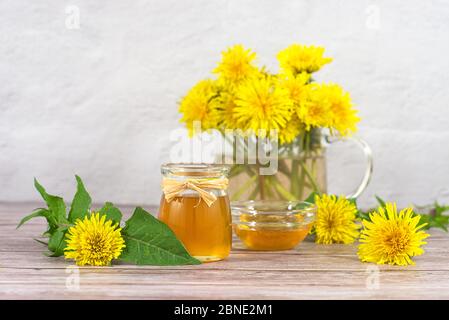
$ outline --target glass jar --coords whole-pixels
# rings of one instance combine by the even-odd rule
[[[268,250],[272,251],[292,249],[301,243],[307,236],[315,220],[316,210],[316,206],[312,203],[297,201],[269,200],[241,201],[233,202],[231,207],[232,213],[234,230],[236,234],[247,248],[253,250]]]
[[[161,170],[163,178],[162,184],[163,190],[159,213],[159,219],[168,225],[182,242],[191,255],[203,262],[217,261],[226,258],[230,253],[232,241],[232,232],[230,204],[227,192],[227,176],[230,168],[224,165],[210,164],[176,164],[170,163],[162,165]]]

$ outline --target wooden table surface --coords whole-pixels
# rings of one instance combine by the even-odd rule
[[[38,218],[18,230],[14,229],[21,217],[35,208],[37,204],[0,204],[0,299],[308,299],[388,299],[392,298],[409,299],[449,299],[449,235],[439,230],[432,230],[424,255],[416,258],[416,265],[407,267],[379,266],[361,263],[357,258],[355,245],[317,245],[306,240],[294,250],[279,252],[247,252],[236,239],[231,255],[227,260],[195,266],[165,267],[139,266],[120,264],[109,267],[74,267],[72,262],[59,258],[50,258],[43,254],[45,247],[34,241],[45,229],[45,222]],[[130,216],[132,208],[123,208],[125,216]]]

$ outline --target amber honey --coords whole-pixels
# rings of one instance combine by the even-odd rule
[[[174,232],[184,245],[190,254],[196,258],[204,262],[216,261],[226,258],[229,254],[231,249],[232,231],[229,199],[226,195],[217,197],[210,207],[196,194],[176,196],[173,200],[169,202],[162,196],[159,215],[159,219],[166,223]]]
[[[259,228],[253,229],[243,225],[235,225],[234,230],[236,234],[247,247],[252,250],[286,250],[291,249],[298,245],[308,234],[310,230],[310,226],[306,226],[296,229],[279,229]]]
[[[309,233],[315,219],[316,207],[312,204],[306,202],[294,201],[270,201],[258,200],[256,201],[249,201],[235,202],[232,207],[233,221],[233,228],[235,233],[247,248],[253,250],[286,250],[294,248],[306,238]]]

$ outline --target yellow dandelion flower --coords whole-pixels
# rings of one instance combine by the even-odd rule
[[[412,208],[405,208],[398,213],[397,208],[395,203],[387,203],[385,208],[380,207],[376,212],[370,213],[370,221],[364,219],[363,224],[364,228],[361,233],[360,242],[358,253],[360,259],[365,262],[371,262],[379,264],[405,265],[414,264],[410,257],[421,255],[425,251],[420,247],[427,243],[422,241],[430,235],[421,230],[426,224],[418,225],[421,217],[413,214]]]
[[[232,83],[237,83],[259,73],[259,69],[253,63],[256,57],[256,53],[252,52],[250,49],[246,49],[241,45],[235,45],[222,52],[222,60],[214,70],[213,72],[217,74],[224,79]]]
[[[182,100],[180,104],[179,110],[183,115],[180,121],[185,123],[191,134],[192,133],[195,120],[201,122],[201,129],[211,129],[217,127],[218,115],[213,106],[212,100],[218,95],[214,80],[202,80],[193,87]]]
[[[357,115],[357,111],[353,108],[351,99],[349,93],[344,91],[339,85],[335,84],[324,85],[326,91],[327,99],[330,105],[331,116],[331,120],[330,127],[334,128],[342,135],[347,135],[357,130],[356,124],[361,120]]]
[[[315,203],[317,207],[317,212],[315,224],[316,239],[315,242],[322,244],[342,243],[347,244],[353,243],[359,235],[359,230],[360,226],[355,223],[357,209],[355,205],[343,196],[337,197],[333,195],[324,195],[315,197]]]
[[[218,98],[214,100],[214,107],[217,113],[218,121],[218,126],[222,129],[237,129],[236,121],[234,112],[235,104],[235,93],[229,90],[225,90],[220,93]]]
[[[276,85],[271,76],[251,79],[246,81],[236,89],[236,95],[234,111],[236,123],[242,130],[250,130],[254,133],[261,136],[265,136],[270,133],[269,131],[274,129],[278,130],[284,127],[292,114],[292,101],[287,90]]]
[[[305,95],[307,83],[309,82],[311,77],[310,74],[304,72],[295,76],[291,74],[284,74],[278,75],[279,86],[287,91],[294,105],[299,106]],[[278,133],[279,141],[281,144],[285,144],[290,143],[305,129],[304,126],[295,113],[293,113],[291,118],[284,127],[280,129]]]
[[[296,110],[299,118],[306,125],[307,131],[314,127],[326,127],[332,130],[336,130],[342,135],[347,135],[357,130],[356,124],[361,120],[356,116],[357,112],[353,107],[349,94],[342,89],[338,84],[319,84],[313,83],[306,86],[300,103]]]
[[[313,127],[329,127],[332,123],[332,119],[330,107],[329,98],[325,85],[315,83],[311,83],[304,88],[303,98],[300,103],[296,110],[298,117],[304,124],[306,126],[306,130],[309,130]]]
[[[293,44],[278,53],[277,57],[280,63],[281,68],[284,72],[291,73],[295,75],[299,73],[305,72],[312,73],[319,70],[322,66],[332,61],[332,58],[324,57],[323,56],[325,48],[317,46],[310,46],[295,44]]]
[[[299,104],[304,98],[307,83],[309,82],[311,77],[310,74],[303,72],[296,76],[292,75],[279,75],[279,85],[284,88],[289,92],[290,97],[294,102]]]
[[[279,140],[280,144],[287,144],[293,142],[294,139],[305,129],[303,124],[302,123],[296,115],[297,114],[293,114],[291,118],[282,129],[279,130],[278,135]]]
[[[106,216],[98,213],[92,213],[89,217],[87,216],[82,220],[78,219],[73,227],[69,227],[67,235],[67,245],[64,251],[65,259],[74,259],[77,265],[84,266],[82,265],[102,266],[109,265],[113,259],[117,259],[125,246],[123,237],[121,235],[121,228],[111,220],[106,221]]]

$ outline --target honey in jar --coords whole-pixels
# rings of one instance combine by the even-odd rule
[[[311,225],[300,228],[287,229],[281,228],[276,229],[264,228],[249,228],[248,226],[240,225],[235,225],[234,228],[236,234],[247,247],[252,250],[269,250],[274,251],[291,249],[297,246],[308,235]]]
[[[191,255],[203,262],[208,262],[221,260],[227,257],[231,251],[232,236],[231,213],[229,199],[226,191],[228,167],[220,165],[192,164],[164,164],[162,168],[164,192],[162,196],[159,214],[159,219],[168,225],[184,245]]]
[[[276,201],[258,200],[256,201],[247,201],[235,202],[232,207],[234,230],[236,234],[247,248],[253,250],[286,250],[294,248],[306,238],[312,226],[315,217],[316,207],[309,203],[297,201]]]

